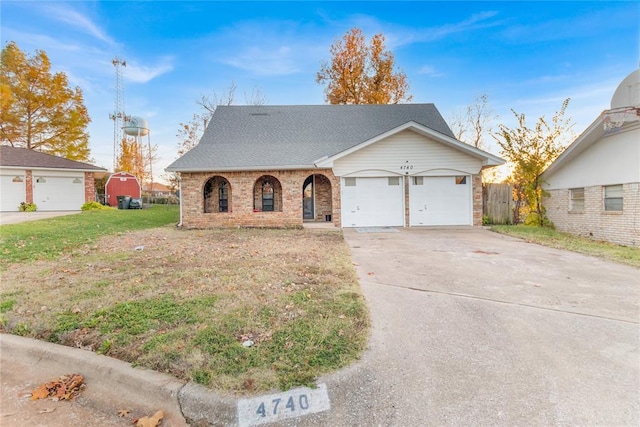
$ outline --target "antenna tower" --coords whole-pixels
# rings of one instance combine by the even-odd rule
[[[113,169],[115,173],[120,146],[123,138],[123,129],[124,123],[127,119],[125,112],[123,91],[122,74],[122,68],[126,66],[126,61],[122,60],[116,57],[112,61],[112,63],[115,68],[115,94],[114,111],[110,115],[110,119],[114,121],[113,161]]]

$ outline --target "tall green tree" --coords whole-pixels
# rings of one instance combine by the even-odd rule
[[[374,34],[368,46],[362,31],[358,28],[353,28],[344,35],[342,40],[338,40],[330,47],[331,62],[323,61],[316,77],[317,83],[326,85],[325,90],[325,100],[331,104],[394,104],[411,101],[412,97],[409,93],[409,86],[406,75],[402,70],[395,70],[394,54],[385,48],[385,38],[383,34]]]
[[[23,53],[15,42],[9,42],[2,50],[0,57],[0,94],[2,98],[0,105],[0,143],[40,151],[74,160],[88,161],[90,157],[89,137],[86,129],[90,121],[80,87],[70,88],[65,72],[52,73],[49,59],[44,51],[37,50],[33,56],[29,57]]]
[[[503,124],[499,124],[499,131],[493,136],[502,149],[501,155],[512,164],[512,172],[509,178],[514,187],[514,197],[516,201],[516,210],[514,214],[514,222],[521,222],[523,216],[526,224],[542,226],[548,223],[542,201],[544,194],[542,187],[543,181],[541,176],[544,171],[562,152],[573,137],[572,129],[573,125],[571,118],[566,118],[565,113],[571,99],[567,98],[563,103],[559,111],[555,112],[550,122],[542,115],[533,128],[527,126],[525,114],[512,110],[519,126],[511,128]]]

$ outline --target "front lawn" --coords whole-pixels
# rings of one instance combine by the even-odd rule
[[[99,237],[119,233],[127,233],[132,231],[152,228],[170,224],[177,224],[179,220],[179,210],[177,205],[153,205],[150,209],[138,210],[124,210],[112,209],[85,211],[78,214],[34,221],[0,226],[0,252],[2,256],[0,262],[0,271],[6,268],[9,264],[19,261],[28,261],[44,259],[54,259],[83,245],[94,245]]]
[[[3,260],[2,289],[0,296],[0,322],[2,331],[59,343],[101,353],[193,381],[218,390],[246,393],[311,384],[320,375],[347,365],[362,355],[368,335],[369,317],[347,246],[339,230],[249,230],[245,229],[194,231],[177,230],[173,225],[136,230],[119,228],[109,219],[116,214],[121,222],[129,211],[109,211],[103,219],[101,210],[88,213],[96,220],[79,227],[60,225],[59,218],[31,223],[31,234],[21,231],[21,239],[30,250],[10,261]],[[18,233],[11,229],[11,233],[3,231],[2,251],[15,252],[15,240],[5,238]],[[32,246],[41,245],[44,236],[59,248],[44,255]],[[84,229],[110,229],[112,234],[99,237]],[[49,232],[56,228],[65,228],[54,237]],[[88,218],[82,213],[72,217]]]
[[[560,249],[568,250],[609,260],[615,262],[626,264],[640,268],[640,248],[623,246],[605,242],[597,241],[554,230],[550,228],[542,227],[518,225],[517,226],[503,225],[491,226],[491,230],[523,239],[535,243]]]

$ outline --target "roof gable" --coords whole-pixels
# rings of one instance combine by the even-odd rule
[[[242,170],[272,168],[279,169],[310,168],[317,159],[335,155],[379,136],[411,121],[436,134],[455,139],[449,127],[433,104],[396,104],[392,105],[326,105],[304,106],[222,106],[218,107],[199,144],[166,169],[173,171]]]
[[[615,131],[605,131],[604,127],[606,110],[580,135],[570,144],[542,174],[543,178],[547,179],[564,167],[570,163],[593,145],[602,141],[608,137],[617,133],[631,131],[640,128],[640,122],[627,122],[620,128]]]
[[[0,167],[36,168],[41,169],[63,169],[85,171],[105,171],[106,169],[90,164],[51,155],[34,150],[2,145],[0,148]]]
[[[482,161],[483,166],[497,166],[505,163],[505,160],[470,145],[457,140],[454,137],[435,132],[433,130],[418,123],[411,121],[388,131],[369,140],[365,141],[358,145],[350,148],[333,156],[321,159],[317,159],[313,164],[319,167],[332,167],[334,161],[346,156],[354,152],[383,140],[393,135],[397,134],[406,130],[410,130],[436,141],[456,150]]]

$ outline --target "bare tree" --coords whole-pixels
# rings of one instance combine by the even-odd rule
[[[205,129],[217,107],[223,105],[232,105],[235,98],[235,92],[237,88],[236,84],[232,81],[226,91],[224,91],[219,95],[215,91],[210,95],[202,95],[200,100],[196,102],[202,108],[200,116],[203,121]]]
[[[450,120],[450,126],[457,139],[477,148],[487,150],[486,138],[493,133],[493,124],[500,118],[494,113],[493,109],[489,103],[487,94],[482,94],[474,99],[472,103],[465,107],[463,111],[454,112]]]
[[[262,92],[260,88],[256,86],[253,87],[250,97],[245,91],[245,102],[247,105],[251,105],[258,106],[265,105],[269,102],[266,97]]]

